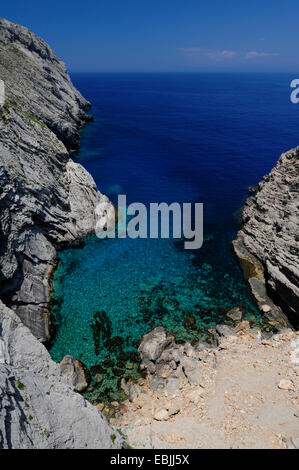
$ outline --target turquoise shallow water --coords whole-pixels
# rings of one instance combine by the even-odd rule
[[[121,377],[138,376],[137,344],[141,336],[156,326],[163,325],[181,342],[207,338],[208,329],[223,321],[228,308],[242,304],[250,321],[261,323],[262,319],[251,302],[238,262],[233,254],[231,243],[238,229],[235,214],[246,200],[248,186],[254,186],[274,165],[280,153],[297,144],[297,109],[289,100],[291,76],[281,74],[222,74],[107,74],[103,75],[78,75],[73,77],[75,84],[92,103],[95,120],[83,128],[81,150],[75,157],[93,176],[100,190],[116,202],[118,193],[127,194],[127,202],[204,202],[204,245],[198,252],[184,251],[181,244],[168,240],[100,240],[90,237],[83,248],[71,248],[59,253],[60,262],[54,276],[53,311],[56,322],[56,336],[50,350],[52,357],[59,362],[66,353],[81,359],[90,369],[93,377],[92,385],[86,395],[92,402],[120,399],[119,382]]]
[[[205,243],[203,248],[196,253],[184,250],[170,240],[133,240],[129,239],[100,241],[94,237],[88,240],[83,248],[74,248],[59,252],[60,263],[55,273],[54,282],[53,308],[57,323],[57,335],[51,350],[52,357],[58,361],[66,354],[71,354],[83,361],[91,369],[96,383],[103,378],[94,391],[87,393],[88,397],[96,402],[119,399],[119,377],[138,377],[138,355],[136,349],[139,339],[146,333],[156,326],[163,325],[175,336],[177,341],[194,341],[199,338],[207,339],[207,330],[225,319],[225,311],[236,305],[243,305],[250,321],[261,322],[262,320],[249,299],[242,274],[230,251],[230,239],[217,239],[217,234]],[[219,255],[223,258],[226,251],[227,262],[221,271],[214,263]]]

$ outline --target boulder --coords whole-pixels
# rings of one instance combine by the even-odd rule
[[[59,364],[64,378],[66,382],[73,387],[74,391],[81,392],[85,391],[91,381],[91,377],[88,369],[82,362],[70,355],[66,355]]]
[[[212,330],[212,343],[217,346],[219,346],[227,337],[232,336],[236,336],[236,331],[232,328],[224,324],[220,324],[216,326],[215,330]]]
[[[226,313],[226,317],[231,320],[235,322],[241,321],[243,316],[243,312],[241,308],[239,307],[234,307],[234,308],[230,310]]]
[[[142,359],[146,358],[150,361],[154,361],[158,359],[163,351],[168,345],[172,343],[172,338],[168,336],[166,331],[164,327],[157,327],[149,333],[143,336],[138,349],[140,353]]]

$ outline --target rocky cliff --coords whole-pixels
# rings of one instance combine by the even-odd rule
[[[0,448],[26,449],[35,448],[39,449],[46,448],[56,449],[67,448],[119,448],[122,444],[122,440],[117,430],[113,430],[98,409],[90,404],[79,394],[73,391],[62,376],[60,366],[53,362],[45,347],[32,335],[28,328],[24,326],[16,314],[0,301],[0,444]]]
[[[265,176],[257,188],[256,194],[247,200],[243,213],[243,225],[234,243],[234,249],[241,262],[245,276],[248,280],[250,288],[262,312],[271,320],[276,321],[284,325],[287,321],[285,313],[293,323],[299,324],[299,272],[298,265],[299,245],[298,200],[299,178],[299,146],[281,155],[276,165],[269,175]]]
[[[64,66],[45,42],[23,27],[0,18],[0,66],[1,92],[5,87],[5,101],[0,103],[0,381],[0,448],[119,448],[123,444],[120,435],[111,428],[98,409],[84,400],[82,396],[74,392],[75,387],[66,381],[58,364],[54,363],[40,340],[45,342],[49,337],[48,306],[49,296],[49,275],[55,263],[57,247],[74,242],[95,229],[95,219],[94,210],[99,201],[109,201],[97,189],[92,178],[83,167],[71,160],[69,152],[79,146],[79,128],[90,117],[84,113],[90,105],[73,86]],[[101,226],[106,225],[104,214]],[[98,210],[97,221],[102,216]]]
[[[57,246],[72,242],[93,231],[95,226],[94,209],[97,203],[106,198],[99,193],[92,178],[81,165],[74,163],[68,153],[79,146],[79,127],[90,118],[84,111],[91,106],[73,86],[64,66],[47,44],[24,27],[0,19],[0,78],[5,84],[5,101],[0,111],[0,297],[7,305],[15,310],[21,319],[41,341],[49,339],[49,328],[47,304],[49,299],[49,275],[54,264]]]

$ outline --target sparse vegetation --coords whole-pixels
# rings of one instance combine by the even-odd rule
[[[19,390],[23,390],[24,388],[24,384],[19,380],[17,380],[17,386]]]

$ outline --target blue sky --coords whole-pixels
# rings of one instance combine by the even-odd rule
[[[126,71],[169,71],[186,72],[207,71],[299,72],[299,0],[122,0],[86,0],[82,2],[65,0],[46,2],[31,0],[27,3],[23,0],[2,3],[0,15],[12,21],[25,25],[48,42],[67,65],[69,71],[119,72]]]

